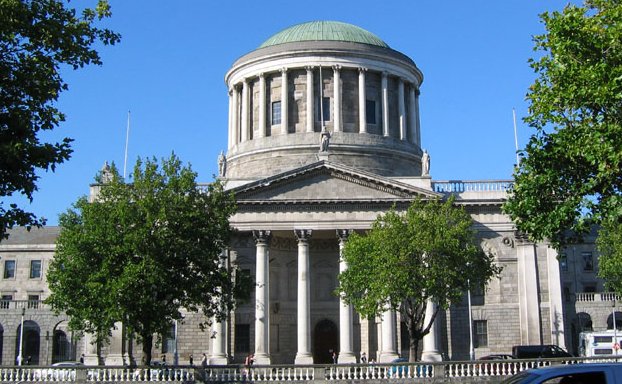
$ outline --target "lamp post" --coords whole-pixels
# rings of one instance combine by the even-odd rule
[[[173,362],[175,366],[179,366],[178,346],[178,324],[177,320],[174,320],[174,349]]]
[[[613,297],[612,312],[612,319],[614,334],[614,343],[613,347],[615,355],[619,354],[618,353],[619,346],[617,336],[617,328],[616,319],[615,308],[616,300],[615,293]]]
[[[470,343],[469,350],[470,360],[475,360],[475,355],[473,339],[473,329],[472,318],[471,297],[470,284],[470,280],[467,280],[468,292],[467,290],[468,308],[469,330],[469,339]]]
[[[21,319],[20,332],[20,340],[19,344],[18,361],[18,366],[22,366],[23,358],[23,341],[24,329],[24,325],[25,307],[22,307]]]

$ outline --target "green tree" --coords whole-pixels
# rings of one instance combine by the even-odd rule
[[[100,342],[106,339],[115,322],[122,322],[130,332],[136,334],[143,347],[144,363],[150,363],[153,335],[166,335],[174,320],[183,321],[181,307],[190,312],[201,312],[207,317],[201,328],[213,317],[222,318],[233,305],[235,293],[229,269],[221,256],[228,243],[230,235],[229,217],[233,214],[235,207],[233,196],[225,191],[219,182],[211,183],[205,191],[197,187],[195,174],[189,166],[183,166],[176,156],[162,160],[161,166],[154,160],[138,161],[133,171],[133,183],[125,183],[114,167],[99,176],[100,190],[93,202],[84,197],[77,201],[74,206],[60,217],[61,232],[57,241],[57,250],[47,275],[51,296],[46,300],[55,311],[64,311],[70,318],[70,328],[94,333]]]
[[[444,202],[415,200],[403,214],[393,209],[378,218],[366,235],[352,234],[346,242],[343,252],[343,258],[348,268],[339,275],[338,293],[364,317],[378,316],[388,309],[399,310],[407,326],[410,343],[410,362],[418,358],[418,342],[428,333],[440,309],[447,309],[451,302],[460,302],[469,286],[482,286],[500,272],[492,256],[484,253],[476,243],[472,219],[462,208],[454,207],[452,198]],[[429,300],[438,305],[432,317],[425,318],[426,306]]]
[[[549,239],[554,247],[559,249],[598,224],[608,220],[619,221],[622,216],[622,72],[622,2],[618,0],[588,0],[583,7],[568,4],[562,12],[544,13],[541,17],[547,32],[534,38],[538,58],[530,60],[530,65],[538,76],[526,95],[530,104],[528,116],[523,120],[536,130],[522,153],[523,158],[514,173],[515,183],[512,193],[504,207],[519,229],[535,240]]]
[[[71,152],[71,139],[65,137],[61,142],[49,143],[40,141],[41,131],[52,130],[65,120],[65,116],[53,105],[60,93],[69,88],[60,75],[61,70],[66,67],[79,68],[89,64],[101,64],[100,56],[93,46],[100,42],[104,44],[115,44],[121,37],[112,31],[95,27],[96,22],[111,15],[107,1],[100,0],[94,9],[88,8],[83,10],[81,16],[76,16],[76,10],[68,7],[63,0],[0,0],[0,154],[0,239],[7,237],[6,230],[16,225],[37,226],[44,224],[45,220],[21,208],[15,203],[9,203],[4,199],[19,193],[32,201],[33,193],[37,190],[38,170],[42,169],[54,171],[57,164],[69,159]]]
[[[599,232],[599,235],[596,241],[600,256],[599,255],[598,275],[606,281],[606,287],[609,291],[613,291],[622,296],[622,223],[616,220],[610,220],[605,222]]]

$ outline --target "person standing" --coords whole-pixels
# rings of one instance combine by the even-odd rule
[[[204,368],[208,367],[207,366],[207,357],[205,353],[202,354],[201,366]]]
[[[193,356],[191,353],[189,356],[189,365],[192,366],[193,366]]]

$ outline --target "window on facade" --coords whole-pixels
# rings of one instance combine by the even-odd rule
[[[15,278],[15,265],[16,261],[14,260],[5,260],[4,269],[4,278],[6,279],[11,278]]]
[[[570,286],[566,285],[563,288],[563,292],[564,300],[567,302],[571,302],[572,300],[572,296]]]
[[[487,320],[474,320],[474,330],[475,336],[474,334],[475,347],[488,347],[487,328]]]
[[[319,106],[319,102],[318,100],[317,114],[316,116],[318,121],[330,121],[330,97],[323,97],[322,100],[322,107],[320,110]],[[322,117],[321,112],[323,115],[323,119],[320,117]]]
[[[271,121],[271,125],[276,125],[281,124],[281,101],[274,101],[276,102],[272,102]]]
[[[594,270],[593,261],[593,257],[592,252],[582,252],[582,257],[584,265],[584,271],[592,271]]]
[[[248,353],[250,350],[250,324],[235,324],[235,353]]]
[[[478,285],[473,285],[471,288],[471,304],[475,306],[484,305],[485,303],[485,286],[482,284],[476,284]]]
[[[560,253],[559,259],[560,267],[562,271],[568,271],[568,268],[567,257],[566,253],[562,253],[561,255]]]
[[[376,119],[376,104],[375,100],[366,100],[366,112],[365,110],[366,116],[366,122],[369,124],[377,124]]]
[[[10,303],[13,299],[13,296],[11,295],[2,295],[0,301],[0,308],[3,309],[8,309],[10,305]]]
[[[167,334],[163,335],[162,338],[162,354],[172,352],[174,351],[175,335],[175,327],[173,324],[169,329]]]
[[[40,296],[38,295],[30,295],[29,293],[28,298],[28,308],[32,308],[34,309],[38,308],[39,304]]]
[[[596,286],[592,284],[586,284],[588,285],[584,285],[583,292],[588,293],[595,293],[596,291]]]
[[[238,299],[244,302],[247,302],[251,300],[252,290],[254,284],[251,273],[251,269],[242,269],[237,272],[237,277],[236,275],[237,282],[239,289],[239,294]]]
[[[30,267],[30,278],[40,278],[41,276],[41,260],[31,260]]]

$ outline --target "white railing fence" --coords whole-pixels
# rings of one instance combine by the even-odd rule
[[[152,368],[148,367],[130,368],[126,367],[92,366],[64,368],[48,367],[0,367],[0,382],[85,382],[129,383],[143,381],[177,383],[269,382],[277,383],[287,381],[308,382],[341,381],[347,382],[398,379],[441,379],[444,383],[448,378],[458,383],[462,377],[468,382],[472,377],[500,377],[512,375],[527,369],[551,365],[588,363],[597,362],[622,362],[622,355],[591,358],[577,358],[491,361],[487,360],[465,361],[449,361],[434,363],[401,363],[322,365],[297,366],[289,365],[254,366],[250,368],[236,365],[222,366],[209,366],[205,369],[197,367],[162,367]]]

